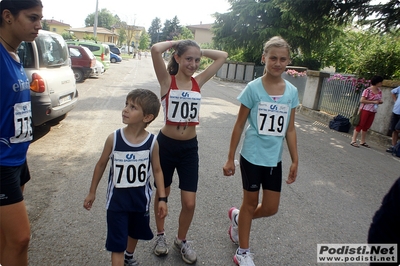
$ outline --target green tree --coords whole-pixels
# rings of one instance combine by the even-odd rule
[[[163,32],[162,36],[162,40],[173,40],[173,39],[181,34],[181,30],[182,26],[180,26],[180,24],[179,20],[176,15],[172,20],[166,20],[165,24],[164,22],[164,27],[162,31]]]
[[[150,37],[148,33],[144,30],[143,29],[141,36],[140,35],[139,48],[140,50],[144,50],[149,49],[150,43]]]
[[[353,20],[351,15],[355,10],[370,0],[350,0],[346,1],[336,0],[327,1],[313,0],[229,0],[231,7],[230,12],[222,14],[215,13],[216,21],[214,28],[215,36],[214,42],[222,45],[223,49],[230,53],[240,51],[246,60],[259,64],[263,43],[272,36],[279,35],[286,39],[291,45],[295,55],[310,59],[319,60],[320,51],[330,43],[339,33],[336,29],[336,25],[345,25]]]
[[[383,4],[381,3],[374,5],[370,5],[366,8],[360,8],[357,13],[361,18],[360,23],[364,25],[368,24],[377,29],[384,32],[389,32],[393,30],[400,31],[400,0],[390,0]]]
[[[127,41],[127,33],[125,29],[126,28],[122,28],[122,26],[119,30],[118,44],[121,46]]]
[[[190,39],[194,39],[194,35],[191,30],[190,31],[187,27],[183,26],[182,28],[181,26],[180,34],[177,36],[173,38],[177,40]]]
[[[376,29],[372,29],[364,31],[351,29],[344,29],[342,35],[333,41],[326,50],[324,57],[324,65],[329,66],[334,66],[337,72],[355,74],[360,77],[369,78],[374,75],[380,75],[387,79],[400,79],[400,32],[391,32],[381,33]]]
[[[97,26],[99,27],[103,27],[108,29],[111,30],[112,26],[116,24],[117,23],[119,18],[114,17],[114,15],[108,10],[104,8],[105,9],[101,9],[98,13],[98,21]],[[88,15],[85,20],[85,24],[87,27],[90,26],[94,26],[94,23],[95,13],[92,13]]]
[[[162,27],[160,18],[156,17],[156,18],[152,20],[151,25],[149,28],[148,33],[150,37],[151,41],[150,45],[152,45],[160,41],[161,29]]]
[[[67,40],[73,40],[77,38],[72,34],[70,33],[72,32],[62,32],[61,34],[64,39]]]
[[[46,20],[44,20],[42,24],[42,29],[45,30],[49,31],[50,30],[50,26],[48,24]]]

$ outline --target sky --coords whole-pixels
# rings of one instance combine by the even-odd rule
[[[214,19],[211,15],[216,12],[221,13],[227,13],[230,6],[227,0],[157,0],[145,0],[141,1],[123,0],[98,0],[98,10],[105,8],[109,10],[113,15],[118,15],[122,21],[126,22],[130,25],[143,26],[147,31],[152,22],[156,17],[160,18],[163,27],[165,20],[172,20],[176,14],[182,26],[213,23]],[[43,8],[43,13],[44,19],[53,19],[68,24],[73,28],[84,27],[85,25],[84,21],[88,15],[95,12],[96,6],[96,0],[69,0],[62,3],[58,0],[42,0]]]

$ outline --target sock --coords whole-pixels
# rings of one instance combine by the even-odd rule
[[[157,232],[157,236],[160,236],[165,234],[165,231],[161,231],[163,232]]]
[[[186,243],[186,239],[181,239],[178,237],[175,238],[180,242],[185,243]]]
[[[123,252],[125,253],[125,259],[127,259],[128,260],[133,258],[133,253],[129,253],[128,251]]]
[[[237,254],[240,255],[248,253],[250,253],[250,249],[249,248],[247,249],[238,248]]]

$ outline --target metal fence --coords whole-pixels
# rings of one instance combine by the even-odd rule
[[[319,100],[318,109],[321,111],[328,113],[332,115],[336,115],[340,114],[348,118],[352,115],[354,109],[359,103],[361,95],[361,92],[356,92],[351,82],[343,80],[339,80],[327,78],[324,78],[322,85],[321,91],[321,95]]]

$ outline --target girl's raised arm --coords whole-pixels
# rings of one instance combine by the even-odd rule
[[[215,50],[207,49],[202,49],[202,55],[211,59],[215,61],[214,62],[202,72],[198,75],[195,78],[200,87],[201,87],[212,77],[213,77],[222,66],[225,62],[228,56],[228,53],[224,51]]]
[[[151,48],[151,53],[153,64],[154,69],[159,83],[161,88],[161,96],[163,96],[168,90],[171,82],[171,78],[170,75],[167,70],[166,67],[162,54],[167,50],[173,47],[176,43],[176,41],[167,41],[163,42],[155,43]]]

